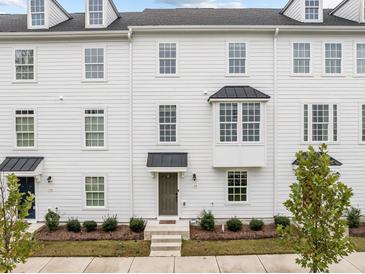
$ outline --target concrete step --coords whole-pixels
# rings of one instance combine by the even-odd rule
[[[181,243],[182,238],[181,235],[152,235],[152,240],[151,238],[152,243]]]
[[[151,251],[150,256],[155,257],[179,257],[181,256],[181,252],[179,251]]]
[[[151,246],[151,251],[180,251],[181,249],[181,242],[179,243],[172,243],[166,242],[168,243],[152,243]]]

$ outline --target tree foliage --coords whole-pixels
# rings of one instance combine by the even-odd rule
[[[18,181],[17,177],[13,174],[8,176],[6,181],[0,177],[0,272],[10,272],[15,268],[17,263],[25,262],[36,246],[36,242],[31,233],[27,232],[28,224],[25,219],[28,215],[33,203],[34,197],[31,193],[20,193]]]
[[[327,146],[323,144],[317,152],[311,145],[307,152],[302,152],[297,153],[297,167],[295,171],[297,182],[290,186],[291,192],[288,200],[283,204],[292,214],[293,225],[286,227],[279,226],[277,234],[293,247],[299,256],[297,263],[305,268],[309,268],[313,273],[322,272],[328,272],[330,264],[337,263],[345,256],[354,251],[353,246],[349,239],[346,235],[347,223],[343,217],[350,205],[350,200],[353,191],[340,181],[340,173],[331,171],[330,166],[331,161],[327,150]]]

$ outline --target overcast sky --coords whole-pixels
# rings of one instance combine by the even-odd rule
[[[217,8],[221,7],[230,8],[251,8],[256,7],[279,8],[283,7],[288,0],[114,0],[115,3],[120,11],[140,11],[146,8],[164,8],[187,7],[196,7]],[[0,13],[25,13],[26,0],[0,0]],[[84,0],[58,0],[65,9],[70,12],[84,12]],[[332,8],[342,0],[324,0],[325,7]]]

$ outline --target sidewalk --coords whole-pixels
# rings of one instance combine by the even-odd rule
[[[96,273],[116,273],[120,272],[139,273],[210,273],[243,273],[256,272],[263,273],[267,272],[274,273],[286,273],[309,272],[298,267],[295,263],[295,255],[254,255],[250,256],[228,256],[206,257],[147,257],[125,258],[91,258],[87,257],[83,258],[30,258],[26,264],[19,265],[13,273],[71,273],[75,272]],[[365,273],[365,253],[355,253],[344,259],[338,264],[331,267],[331,272],[336,273]]]

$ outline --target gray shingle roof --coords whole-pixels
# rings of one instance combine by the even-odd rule
[[[187,167],[188,165],[188,154],[186,153],[149,153],[148,156],[147,163],[147,167],[151,168],[156,167]]]
[[[45,158],[41,157],[7,157],[2,163],[0,166],[0,172],[30,172],[35,171],[38,166],[42,161]]]
[[[210,97],[208,101],[215,99],[266,99],[270,99],[270,96],[269,96],[262,92],[250,86],[225,86],[217,92],[211,96]]]
[[[330,14],[331,10],[324,10],[324,23],[303,23],[292,19],[281,14],[279,9],[252,8],[248,9],[196,9],[198,8],[184,9],[147,9],[142,12],[132,12],[120,13],[120,17],[109,26],[106,30],[127,30],[129,26],[172,26],[191,25],[214,26],[219,25],[226,26],[235,25],[250,26],[254,25],[269,26],[300,26],[307,25],[330,26],[365,26],[365,24],[361,24],[337,17]],[[0,14],[0,32],[18,32],[79,31],[91,31],[94,29],[85,29],[85,18],[84,13],[73,13],[71,19],[47,30],[28,30],[27,25],[26,14]]]

